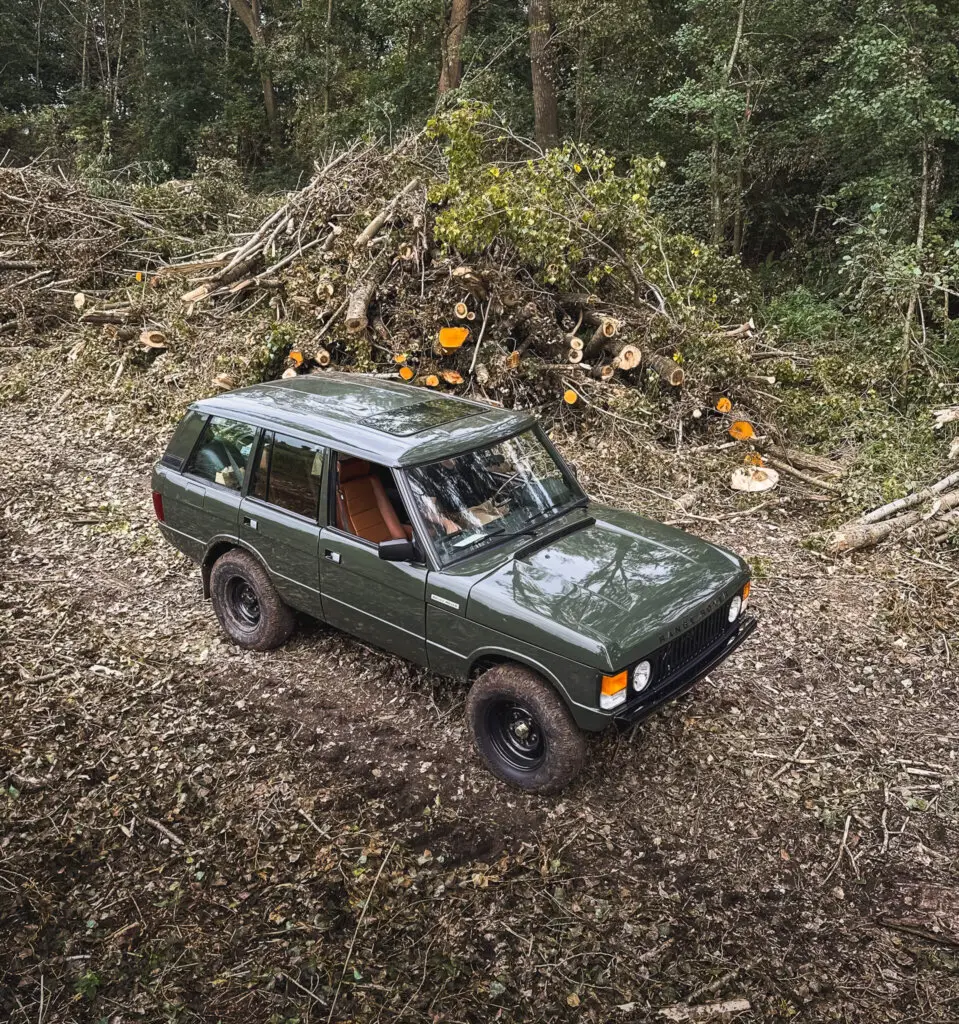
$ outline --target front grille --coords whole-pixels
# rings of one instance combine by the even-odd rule
[[[730,604],[726,603],[695,626],[670,642],[657,652],[654,668],[656,680],[662,682],[694,661],[720,639],[730,626],[728,618]]]

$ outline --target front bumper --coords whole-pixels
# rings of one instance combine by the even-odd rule
[[[663,705],[679,697],[721,663],[749,637],[758,625],[755,618],[745,616],[738,622],[738,628],[726,635],[705,651],[694,661],[660,682],[653,690],[634,699],[613,716],[614,723],[621,729],[631,727],[647,717]]]

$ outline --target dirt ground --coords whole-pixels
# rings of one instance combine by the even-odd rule
[[[733,502],[717,478],[712,447],[616,460],[607,456],[633,428],[600,423],[589,435],[565,441],[592,493],[615,504],[637,507],[734,547],[755,566],[754,607],[762,628],[740,652],[687,696],[629,734],[596,737],[585,774],[561,797],[545,799],[509,791],[484,771],[468,749],[460,687],[306,621],[285,649],[267,654],[244,653],[223,640],[193,567],[161,541],[149,503],[149,471],[169,432],[168,417],[136,391],[85,388],[61,356],[27,363],[11,348],[0,362],[0,1019],[35,1024],[74,1021],[685,1021],[959,1021],[959,739],[954,559],[942,550],[880,550],[837,564],[802,546],[802,538],[823,519],[823,506],[783,489]],[[698,479],[708,482],[689,514],[673,501]]]

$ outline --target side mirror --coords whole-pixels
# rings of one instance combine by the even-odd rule
[[[378,550],[379,558],[387,561],[406,562],[413,562],[416,557],[416,549],[414,543],[409,540],[393,539],[379,543]]]

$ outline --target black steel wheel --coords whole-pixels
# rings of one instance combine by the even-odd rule
[[[533,671],[517,664],[507,663],[488,669],[473,683],[467,698],[467,718],[476,749],[493,775],[524,790],[546,794],[559,792],[573,780],[581,769],[585,758],[585,739],[556,690]]]
[[[253,630],[258,626],[261,618],[259,599],[256,592],[247,580],[240,576],[234,576],[226,583],[228,611],[240,627]]]
[[[294,626],[293,612],[281,599],[263,566],[248,552],[238,549],[233,549],[224,554],[214,564],[210,580],[210,590],[215,611],[222,627],[234,642],[245,648],[263,651],[273,649],[281,645],[289,638]]]
[[[492,744],[501,758],[518,771],[533,771],[541,765],[546,753],[546,739],[542,729],[527,706],[514,700],[490,701],[486,711],[486,729]]]

